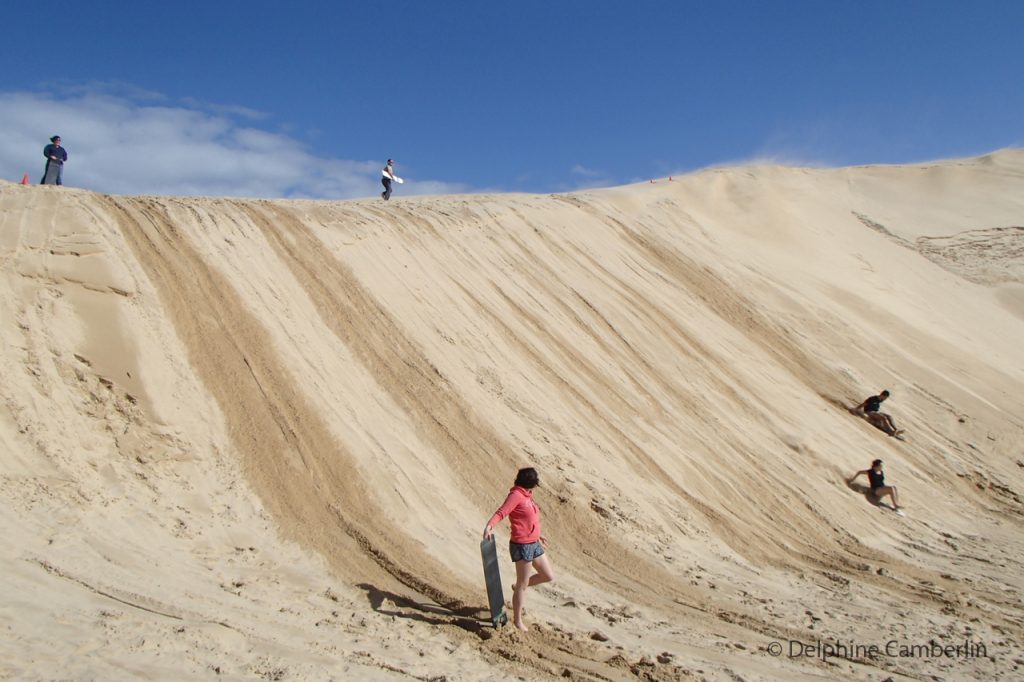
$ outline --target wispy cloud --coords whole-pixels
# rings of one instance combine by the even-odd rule
[[[186,97],[181,100],[181,104],[191,109],[201,110],[220,115],[231,116],[256,121],[270,119],[270,114],[243,106],[209,103],[190,97]]]
[[[599,171],[587,168],[579,164],[575,164],[570,170],[570,174],[581,176],[587,178],[591,178],[598,177],[602,175]]]
[[[571,191],[611,186],[617,184],[616,180],[602,171],[586,167],[580,164],[576,164],[570,169],[569,174],[574,179],[572,183],[559,185],[559,189]]]
[[[38,181],[44,164],[42,149],[51,135],[60,134],[70,155],[64,174],[66,184],[109,193],[316,198],[347,198],[373,196],[380,192],[380,161],[315,157],[303,142],[287,134],[254,126],[268,115],[243,107],[205,103],[190,99],[174,103],[161,94],[115,83],[63,84],[60,97],[47,91],[0,93],[0,173],[13,180],[28,172],[33,182]],[[464,185],[415,178],[406,171],[402,194],[448,193],[469,191]]]

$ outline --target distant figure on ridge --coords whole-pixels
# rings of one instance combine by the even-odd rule
[[[68,157],[66,150],[61,145],[61,139],[58,134],[50,138],[51,144],[46,145],[42,153],[46,159],[46,164],[43,177],[40,184],[47,184],[62,185],[62,168]]]
[[[860,404],[850,409],[851,413],[864,417],[870,424],[892,436],[899,436],[905,431],[896,427],[892,418],[889,414],[879,412],[881,404],[890,396],[889,390],[883,390],[876,396],[871,396],[866,399]]]
[[[860,475],[867,475],[869,482],[871,493],[878,502],[881,503],[882,498],[888,495],[891,499],[893,506],[893,510],[898,514],[903,515],[902,509],[899,504],[896,486],[886,485],[883,469],[883,463],[881,459],[877,459],[872,462],[872,468],[858,472],[846,482],[851,485]]]
[[[511,527],[510,554],[516,568],[516,582],[513,588],[513,618],[515,626],[522,631],[528,630],[522,619],[522,611],[525,600],[526,588],[553,581],[553,571],[545,553],[547,541],[541,534],[539,509],[532,497],[532,490],[539,485],[539,476],[534,468],[524,468],[519,470],[513,486],[504,502],[486,524],[483,534],[485,540],[492,536],[494,526],[508,515]],[[531,575],[531,567],[537,571]]]
[[[402,179],[394,174],[394,163],[392,159],[388,159],[386,165],[382,171],[382,183],[385,189],[381,194],[382,198],[386,201],[389,200],[392,192],[392,182],[403,183]]]

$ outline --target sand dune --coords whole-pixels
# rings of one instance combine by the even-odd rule
[[[769,166],[716,169],[650,184],[553,196],[485,195],[323,202],[108,196],[68,188],[0,186],[0,516],[3,526],[0,676],[15,679],[582,679],[1020,679],[1024,666],[1024,151],[1006,150],[985,157],[920,165],[818,170]],[[489,628],[477,545],[483,524],[526,464],[541,470],[540,506],[558,580],[529,593],[530,634]],[[905,499],[906,519],[871,504],[864,487],[844,480],[878,457]],[[894,393],[886,408],[908,433],[905,442],[887,437],[844,409],[885,387]],[[859,647],[847,656],[795,655],[800,643]],[[933,647],[915,656],[865,653],[890,644]],[[515,574],[504,551],[500,555],[507,584]],[[960,652],[935,655],[935,646],[966,645]]]

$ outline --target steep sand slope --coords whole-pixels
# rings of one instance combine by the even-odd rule
[[[0,186],[0,518],[3,523],[0,676],[23,678],[491,679],[496,678],[655,679],[1018,678],[1024,669],[1024,349],[1024,151],[1009,150],[981,158],[918,166],[822,170],[758,167],[711,170],[667,182],[555,196],[485,195],[345,202],[267,201],[107,196],[66,188]],[[530,633],[492,632],[481,619],[485,604],[477,545],[482,526],[525,464],[541,470],[540,504],[558,581],[529,593]],[[793,656],[797,643],[852,646],[983,644],[948,656]],[[905,519],[879,508],[845,478],[881,457],[909,512]],[[844,409],[884,387],[894,392],[886,408],[908,432],[905,442],[887,437]],[[505,582],[515,574],[502,551]]]

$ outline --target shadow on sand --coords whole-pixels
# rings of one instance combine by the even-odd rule
[[[380,589],[368,583],[362,583],[357,586],[366,592],[371,608],[378,613],[417,621],[433,625],[453,625],[483,638],[487,637],[492,629],[486,617],[489,612],[487,607],[465,607],[457,609],[450,609],[431,602],[422,602],[400,595]]]

